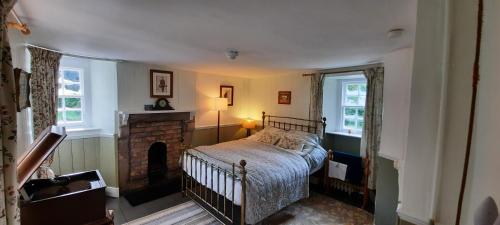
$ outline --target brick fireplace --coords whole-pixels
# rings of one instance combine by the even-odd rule
[[[191,118],[191,112],[173,112],[171,113],[120,114],[120,133],[118,145],[119,183],[121,193],[125,193],[135,190],[144,188],[155,182],[160,182],[175,179],[180,176],[179,158],[183,149],[183,145],[189,145],[194,125],[194,119]]]

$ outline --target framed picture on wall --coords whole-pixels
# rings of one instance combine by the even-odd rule
[[[291,91],[279,91],[278,94],[278,104],[291,104]]]
[[[227,98],[228,100],[228,106],[233,106],[234,102],[234,88],[233,86],[225,85],[221,85],[220,88],[220,97],[223,98]]]
[[[150,93],[151,97],[155,97],[172,98],[173,96],[173,72],[169,71],[157,70],[150,70]]]

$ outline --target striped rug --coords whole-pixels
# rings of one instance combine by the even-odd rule
[[[166,209],[155,213],[132,221],[123,225],[217,225],[222,224],[219,222],[202,208],[192,201],[188,201],[188,202]]]
[[[287,207],[273,215],[263,220],[260,224],[267,225],[369,225],[373,224],[373,215],[363,210],[336,200],[324,195],[312,192],[309,198],[301,200]],[[202,208],[192,201],[187,202],[127,223],[125,225],[169,225],[173,224],[178,225],[220,225],[220,223]]]

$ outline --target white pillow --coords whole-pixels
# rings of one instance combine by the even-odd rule
[[[306,141],[300,138],[299,138],[293,134],[286,133],[282,135],[280,139],[276,145],[279,147],[286,149],[300,151],[303,149],[306,143]]]
[[[295,135],[299,138],[304,140],[308,142],[314,143],[315,145],[319,145],[319,136],[316,134],[306,132],[297,130],[290,130],[289,133]]]
[[[250,140],[257,141],[274,145],[279,141],[281,137],[285,132],[286,131],[277,128],[271,127],[267,127],[253,135],[252,135],[246,139]]]

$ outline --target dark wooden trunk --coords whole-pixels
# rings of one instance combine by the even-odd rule
[[[64,185],[56,184],[52,181],[44,179],[28,181],[24,186],[27,194],[31,199],[22,201],[21,206],[21,224],[26,225],[45,225],[49,224],[70,225],[86,224],[106,218],[105,200],[106,202],[105,190],[106,186],[103,179],[98,171],[90,171],[60,176],[63,179],[69,178],[69,183]]]

